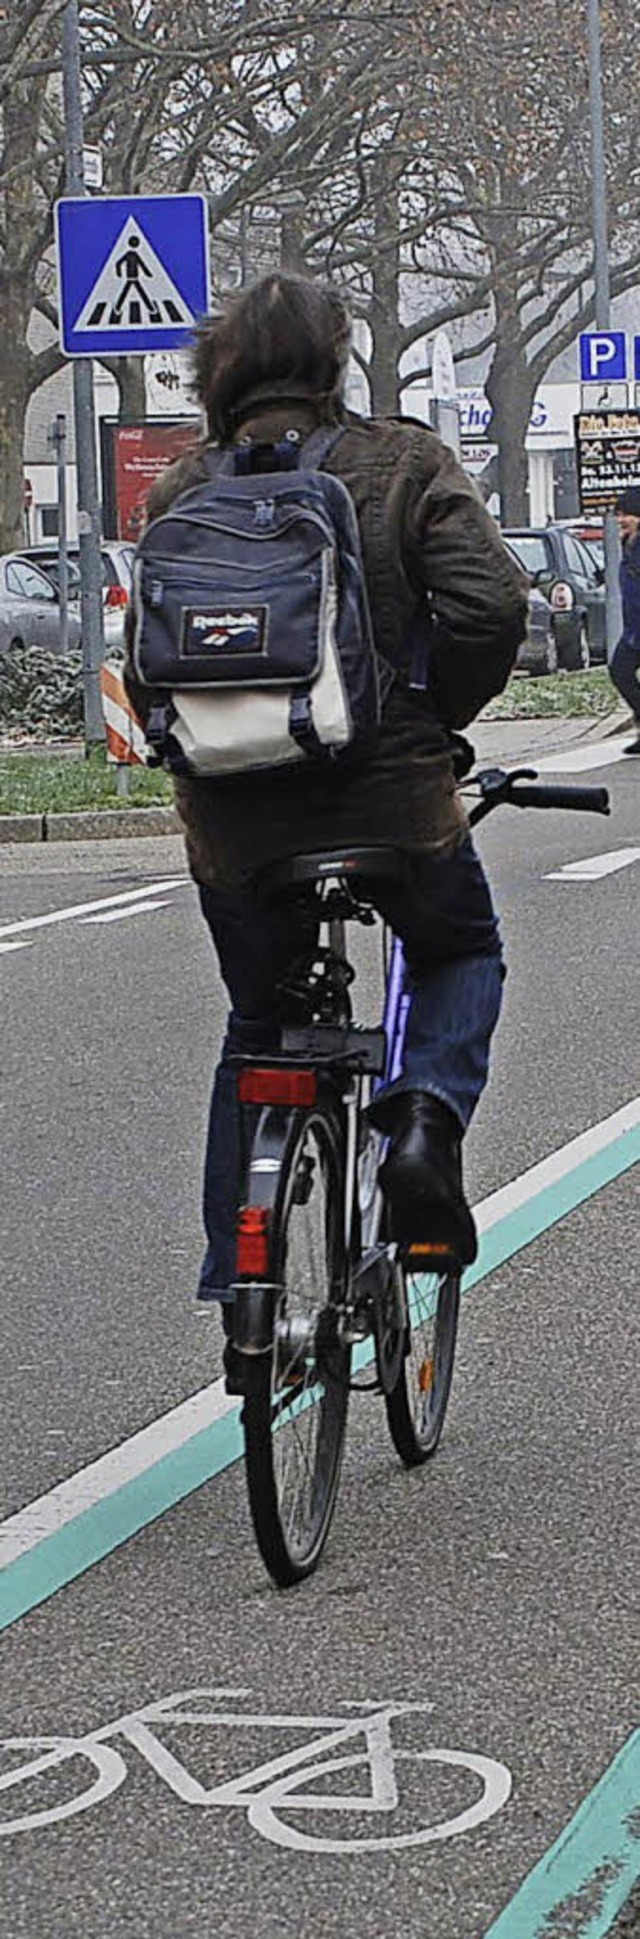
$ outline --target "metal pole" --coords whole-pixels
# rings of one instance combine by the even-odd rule
[[[591,154],[593,246],[596,329],[603,331],[610,330],[611,316],[606,189],[606,177],[600,19],[600,0],[587,0]],[[619,635],[621,623],[620,602],[618,583],[619,545],[614,514],[608,511],[604,519],[604,550],[605,554],[607,651],[610,658]]]
[[[66,497],[66,415],[58,412],[53,429],[53,435],[56,453],[58,514],[60,643],[62,652],[67,654],[69,642],[69,587]]]
[[[90,359],[76,358],[73,363],[74,403],[80,567],[85,743],[87,755],[92,745],[104,742],[105,734],[99,686],[99,671],[104,655],[101,541],[101,510],[98,494],[93,381],[93,364]],[[81,60],[78,0],[67,0],[63,17],[62,48],[66,167],[66,194],[78,196],[86,195],[83,159],[83,117],[81,87]]]

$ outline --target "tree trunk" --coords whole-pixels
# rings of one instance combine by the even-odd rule
[[[496,313],[496,346],[485,387],[492,410],[492,417],[486,434],[497,447],[497,472],[501,522],[505,527],[527,524],[529,520],[528,463],[526,440],[536,383],[521,345],[521,326],[516,278],[500,274],[497,263],[494,290]]]
[[[387,248],[391,215],[388,204],[379,202],[376,211],[376,229],[386,247],[375,254],[373,262],[371,309],[369,315],[373,344],[370,371],[372,410],[374,415],[397,415],[400,409],[398,364],[399,360],[400,330],[398,313],[399,299],[399,247]]]
[[[24,500],[24,433],[26,412],[31,390],[31,359],[26,340],[31,304],[20,283],[7,287],[3,277],[0,289],[0,469],[0,552],[10,552],[25,543]]]
[[[34,170],[42,90],[28,83],[18,84],[3,105],[4,153],[11,158],[11,171],[5,186],[3,219],[6,239],[0,278],[0,551],[9,551],[24,543],[24,431],[26,410],[33,383],[32,357],[27,345],[27,332],[33,304],[36,267],[29,254],[34,230],[42,215],[37,205]]]
[[[492,409],[492,417],[486,434],[497,446],[497,473],[501,522],[506,528],[529,524],[528,462],[526,442],[535,385],[528,373],[524,358],[514,357],[510,350],[502,351],[498,345],[485,386]]]
[[[116,380],[119,392],[119,420],[122,425],[133,425],[146,421],[146,393],[144,363],[144,358],[140,356],[122,356],[109,361],[108,366]]]

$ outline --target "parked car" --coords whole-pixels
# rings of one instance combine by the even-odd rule
[[[105,642],[107,650],[123,648],[124,643],[124,621],[132,590],[132,565],[135,548],[128,542],[104,540],[101,547],[103,578],[103,607]],[[59,568],[59,545],[56,539],[25,548],[22,556],[40,566],[57,583]],[[73,571],[73,593],[70,584],[70,604],[79,592],[79,546],[78,541],[69,543],[68,554],[70,567]]]
[[[529,601],[529,624],[527,637],[519,649],[516,662],[516,669],[538,675],[555,673],[558,669],[558,650],[554,626],[554,615],[549,599],[537,588],[531,587]]]
[[[507,546],[529,574],[531,584],[546,594],[551,603],[559,667],[574,670],[588,667],[592,661],[604,661],[606,657],[606,619],[604,573],[589,545],[564,524],[556,523],[544,527],[503,530],[502,536]]]
[[[0,557],[0,651],[34,645],[55,651],[60,651],[60,609],[54,586],[47,575],[22,555],[8,554]],[[69,648],[78,650],[80,643],[80,620],[78,611],[70,603],[69,616]]]

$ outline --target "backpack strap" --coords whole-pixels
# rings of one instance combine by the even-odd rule
[[[320,426],[310,434],[301,447],[300,456],[300,461],[303,466],[312,469],[319,469],[334,447],[344,434],[345,426],[332,424]]]

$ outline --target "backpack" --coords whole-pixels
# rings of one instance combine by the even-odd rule
[[[379,721],[378,667],[367,600],[357,518],[350,493],[341,480],[317,469],[342,432],[325,426],[304,441],[292,430],[277,444],[261,445],[249,440],[233,448],[205,452],[207,479],[182,493],[166,512],[152,521],[137,544],[134,568],[132,663],[138,681],[155,691],[145,732],[155,757],[176,772],[199,776],[226,775],[281,768],[304,759],[325,761],[368,742]]]

